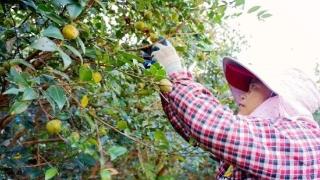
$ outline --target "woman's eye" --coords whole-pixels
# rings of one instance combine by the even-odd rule
[[[252,90],[256,88],[257,87],[256,84],[252,83],[251,85],[250,83],[250,87],[249,90]]]

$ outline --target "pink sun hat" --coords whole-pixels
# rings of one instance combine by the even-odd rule
[[[237,104],[240,100],[240,96],[247,91],[252,78],[257,78],[278,96],[270,98],[260,106],[274,106],[271,108],[277,108],[277,114],[273,113],[273,117],[281,116],[289,118],[300,116],[305,116],[312,118],[312,113],[319,109],[320,105],[320,93],[314,81],[302,71],[297,68],[293,68],[281,67],[283,68],[261,65],[254,63],[250,63],[246,61],[241,61],[226,56],[223,60],[223,69],[225,77],[229,85],[232,94]],[[268,109],[268,107],[259,107],[256,109]]]

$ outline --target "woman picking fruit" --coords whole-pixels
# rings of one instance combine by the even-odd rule
[[[225,76],[239,109],[237,114],[228,108],[220,104],[216,97],[203,86],[193,80],[191,73],[183,69],[180,58],[175,49],[167,40],[160,43],[156,43],[152,55],[166,70],[172,83],[172,91],[166,93],[161,97],[163,108],[174,128],[179,133],[187,140],[191,138],[196,140],[198,145],[211,152],[216,160],[220,160],[220,166],[217,170],[216,179],[320,179],[320,128],[312,115],[320,106],[320,94],[314,82],[301,71],[293,68],[277,72],[272,69],[268,69],[229,58],[223,58],[223,67]]]

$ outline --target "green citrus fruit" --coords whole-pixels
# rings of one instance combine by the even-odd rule
[[[149,37],[151,42],[154,43],[158,41],[159,37],[154,33],[150,33],[150,36]]]
[[[150,11],[146,10],[145,12],[144,10],[144,17],[147,19],[151,19],[153,15],[154,14]]]
[[[141,31],[145,30],[146,26],[146,24],[144,22],[140,21],[139,21],[135,23],[135,28],[140,31]]]

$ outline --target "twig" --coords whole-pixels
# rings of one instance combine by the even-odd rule
[[[57,142],[63,141],[63,139],[59,138],[55,138],[53,139],[39,140],[35,140],[27,141],[22,143],[23,146],[27,146],[37,144],[44,144],[48,143]]]
[[[14,58],[18,51],[20,58],[21,58],[23,57],[20,51],[20,45],[18,44],[20,44],[19,40],[20,42],[17,29],[15,20],[14,19],[11,12],[11,9],[8,10],[8,11],[11,18],[13,22],[14,28],[13,26],[15,34],[15,35],[17,39],[16,40],[16,48],[14,54]]]
[[[31,165],[21,166],[21,168],[30,168],[44,166],[46,165],[50,162],[42,162],[44,163],[39,163],[38,165],[38,163],[34,165]]]
[[[164,96],[162,92],[159,92],[160,94],[164,99],[164,101],[165,99],[167,103],[169,103],[168,99]]]
[[[152,146],[141,141],[136,138],[133,137],[122,132],[113,126],[103,120],[99,117],[92,113],[88,113],[96,119],[101,123],[107,126],[117,132],[132,140],[133,140],[133,141],[148,147],[152,147],[153,148]]]
[[[169,38],[173,37],[173,35],[177,34],[177,33],[180,29],[185,23],[186,22],[183,22],[181,23],[177,26],[176,27],[174,31],[168,34],[165,38],[166,39],[171,39]],[[139,47],[131,49],[126,49],[126,51],[138,51],[143,49],[148,48],[154,45],[154,44],[159,42],[161,40],[159,40],[157,41],[152,44],[150,44]]]
[[[1,119],[0,122],[0,132],[3,128],[7,127],[5,126],[7,125],[12,121],[15,116],[13,115],[7,115]]]
[[[9,145],[7,146],[10,147],[11,147],[15,145],[18,139],[22,136],[23,136],[26,131],[26,130],[27,129],[23,128],[21,129],[17,132],[16,132]]]
[[[41,163],[40,156],[40,147],[38,143],[37,146],[37,157],[36,155],[37,164],[40,164]]]
[[[30,16],[34,13],[32,12],[28,14],[27,14],[25,19],[21,22],[19,26],[16,27],[19,28],[30,18],[28,17],[32,17]]]
[[[91,8],[94,4],[96,0],[90,0],[87,4],[85,8],[82,12],[81,16],[79,16],[75,19],[77,20],[81,17],[85,16],[87,14],[87,10]]]
[[[149,47],[153,46],[153,44],[150,44],[146,45],[139,47],[131,49],[126,49],[126,51],[138,51]]]
[[[175,30],[171,33],[169,34],[167,38],[169,39],[170,38],[179,31],[181,27],[185,24],[186,21],[184,21],[181,23],[177,26],[176,26]]]
[[[100,156],[99,160],[100,164],[100,170],[104,170],[102,169],[105,168],[105,162],[103,149],[100,139],[98,125],[95,117],[94,119],[96,131],[96,137],[98,144],[98,148]]]
[[[30,54],[30,55],[24,60],[29,61],[38,55],[40,54],[38,53],[42,52],[40,50],[36,50],[36,51]]]
[[[47,120],[51,119],[53,116],[48,113],[43,106],[40,100],[38,100],[38,102],[42,111],[44,112],[47,118]]]
[[[40,158],[44,161],[51,167],[53,167],[50,162],[46,160],[43,156],[39,155]]]

